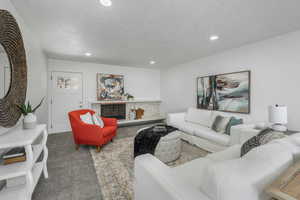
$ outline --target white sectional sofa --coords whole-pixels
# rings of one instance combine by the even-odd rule
[[[169,167],[150,154],[140,156],[135,159],[135,182],[134,186],[135,200],[230,200],[265,200],[269,199],[264,190],[268,185],[292,164],[299,155],[300,149],[300,134],[296,134],[279,140],[275,140],[265,145],[253,149],[240,159],[240,153],[241,145],[235,145],[230,147],[223,151],[210,154],[206,157],[197,159],[174,168]]]
[[[181,137],[184,140],[199,147],[211,152],[216,152],[225,149],[234,144],[238,144],[242,141],[246,140],[248,138],[241,138],[241,132],[248,132],[250,137],[259,133],[259,130],[254,129],[255,125],[251,124],[250,125],[251,121],[247,115],[228,113],[198,109],[194,108],[189,108],[187,112],[183,113],[174,113],[168,114],[167,119],[167,124],[177,128],[182,132]],[[225,134],[216,132],[211,129],[214,120],[217,115],[228,116],[233,116],[239,119],[242,118],[245,124],[235,126],[231,128],[231,132],[230,136]]]

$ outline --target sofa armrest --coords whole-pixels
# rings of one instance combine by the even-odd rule
[[[185,117],[186,113],[184,112],[180,113],[168,113],[167,116],[167,124],[172,126],[173,124],[173,126],[177,124],[179,121],[179,123],[184,121],[185,119]]]
[[[205,157],[207,158],[214,161],[223,161],[235,159],[240,158],[241,150],[241,145],[237,144],[232,146],[231,146],[222,151],[217,152],[210,154],[209,154]]]
[[[230,138],[231,145],[238,144],[242,144],[246,141],[252,137],[256,135],[261,131],[257,129],[255,129],[256,124],[240,124],[242,125],[238,125],[231,127],[231,131],[229,132],[231,133]]]
[[[228,200],[256,200],[269,199],[265,194],[264,189],[270,184],[284,171],[290,166],[293,161],[293,156],[289,149],[287,149],[280,144],[268,144],[255,148],[241,158],[214,163],[205,169],[203,179],[206,180],[206,184],[200,185],[201,190],[207,194],[211,199]]]
[[[135,177],[134,188],[135,200],[152,200],[154,199],[161,200],[209,200],[200,190],[186,183],[182,180],[175,174],[173,170],[153,156],[149,154],[138,156],[135,160]]]

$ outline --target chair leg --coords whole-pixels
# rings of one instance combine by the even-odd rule
[[[80,145],[78,144],[76,144],[75,148],[77,151],[80,147]]]
[[[96,152],[99,153],[101,149],[101,146],[100,145],[96,147]]]

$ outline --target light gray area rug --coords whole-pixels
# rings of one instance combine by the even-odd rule
[[[129,200],[133,199],[133,195],[134,163],[133,155],[134,137],[132,136],[130,137],[117,139],[113,142],[108,144],[103,147],[100,153],[98,153],[93,149],[91,149],[92,158],[93,158],[96,171],[99,183],[101,189],[102,195],[103,200]],[[185,142],[183,142],[182,152],[180,158],[172,163],[168,163],[169,166],[174,167],[192,160],[197,158],[206,156],[208,152],[199,148],[193,146]]]

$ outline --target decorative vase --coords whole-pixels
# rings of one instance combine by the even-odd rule
[[[23,123],[23,128],[26,129],[34,129],[36,127],[37,119],[36,115],[33,113],[28,113],[28,114],[24,116]]]
[[[136,113],[134,109],[131,109],[129,116],[130,121],[131,120],[135,120],[136,116]]]

